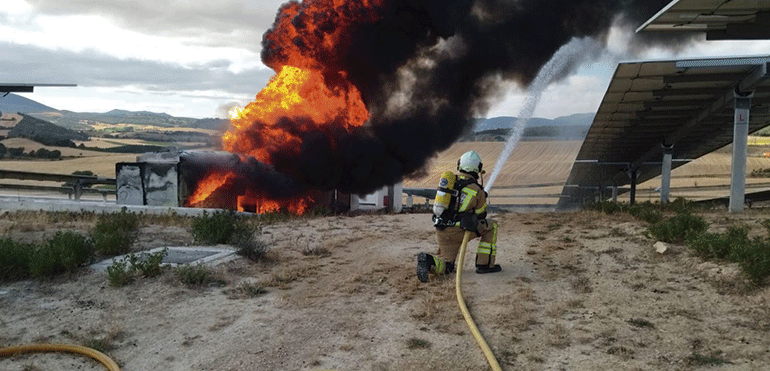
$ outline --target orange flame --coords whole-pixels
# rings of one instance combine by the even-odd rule
[[[236,111],[237,116],[231,120],[231,129],[223,135],[223,148],[227,151],[249,155],[264,163],[271,163],[270,154],[282,151],[297,151],[301,143],[301,138],[277,125],[281,117],[306,117],[319,126],[341,123],[345,129],[361,126],[369,119],[369,114],[357,89],[348,82],[346,87],[333,90],[325,85],[323,76],[318,72],[285,65],[269,82],[267,86],[257,95],[255,100],[241,110]]]
[[[234,176],[234,174],[217,172],[211,172],[204,177],[203,180],[199,181],[195,190],[192,195],[187,198],[186,206],[193,206],[205,200],[214,192]]]
[[[348,31],[350,25],[363,22],[371,22],[377,19],[376,6],[381,5],[382,0],[361,0],[354,2],[343,0],[307,0],[302,3],[296,2],[284,4],[273,28],[265,37],[271,44],[280,46],[264,62],[278,73],[270,79],[265,88],[257,94],[255,100],[243,108],[230,109],[231,127],[222,137],[223,150],[253,157],[264,164],[271,164],[273,153],[298,153],[302,143],[301,132],[328,127],[350,131],[363,125],[369,118],[369,113],[363,101],[360,91],[348,80],[345,72],[335,67],[334,57],[350,43]],[[257,212],[266,212],[284,209],[297,214],[303,214],[314,201],[308,196],[287,200],[272,200],[263,196],[247,194],[238,198],[238,210],[255,207]],[[204,200],[227,180],[221,173],[202,180],[190,200]],[[288,117],[295,126],[287,129],[284,119]],[[301,30],[294,26],[301,17]],[[209,182],[210,178],[217,178],[218,184]],[[330,30],[328,22],[333,22],[336,26]]]

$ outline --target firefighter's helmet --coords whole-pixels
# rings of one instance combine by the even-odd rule
[[[474,151],[468,151],[462,155],[458,161],[457,168],[460,171],[471,173],[480,173],[483,167],[480,156]]]

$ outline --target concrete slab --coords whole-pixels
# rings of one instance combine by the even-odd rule
[[[7,211],[17,211],[21,210],[32,211],[78,212],[100,212],[114,213],[119,212],[124,209],[129,212],[158,215],[171,214],[175,214],[185,216],[201,216],[205,210],[208,214],[223,210],[219,209],[156,206],[136,205],[119,205],[113,202],[83,201],[73,201],[48,198],[24,197],[0,196],[0,212]],[[253,216],[257,214],[242,212],[236,212],[237,215]]]
[[[174,267],[181,265],[193,265],[200,264],[215,265],[235,258],[236,250],[228,245],[219,245],[214,247],[208,246],[168,247],[168,253],[162,261],[162,265]],[[127,258],[129,254],[125,254],[92,264],[90,268],[97,271],[104,271],[116,262]],[[149,255],[162,251],[165,248],[157,248],[136,254],[140,259],[144,259]]]

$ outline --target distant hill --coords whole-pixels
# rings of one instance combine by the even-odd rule
[[[581,113],[549,119],[533,117],[527,123],[526,128],[539,127],[547,127],[556,126],[560,127],[571,126],[581,126],[590,127],[596,114],[592,113]],[[507,116],[501,116],[492,118],[478,119],[473,132],[478,132],[499,129],[511,129],[518,119],[517,117]]]
[[[8,133],[8,138],[27,138],[46,145],[74,147],[73,140],[87,140],[90,138],[85,134],[61,127],[40,119],[25,114],[21,114],[22,118]]]
[[[58,110],[35,101],[15,94],[10,94],[4,97],[0,97],[0,112],[9,113],[19,113],[17,112],[28,113],[53,112],[58,112]]]
[[[76,112],[65,110],[58,110],[35,101],[15,94],[10,94],[0,100],[0,112],[9,113],[24,113],[66,128],[77,130],[84,130],[91,129],[90,125],[99,124],[120,124],[149,125],[163,127],[181,127],[200,128],[218,130],[225,130],[230,122],[226,119],[210,118],[202,119],[172,116],[166,113],[159,113],[147,111],[132,111],[115,109],[105,112]]]

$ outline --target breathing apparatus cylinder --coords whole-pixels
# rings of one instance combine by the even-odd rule
[[[435,216],[440,217],[445,210],[449,207],[453,196],[452,192],[457,178],[455,174],[450,171],[446,171],[441,175],[433,207],[433,212]]]

